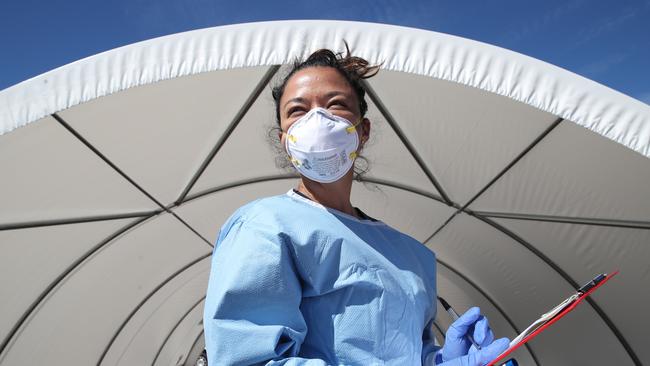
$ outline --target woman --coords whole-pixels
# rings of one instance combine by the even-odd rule
[[[493,340],[493,334],[477,308],[472,308],[453,324],[441,349],[434,345],[431,330],[436,308],[435,258],[433,253],[414,239],[365,214],[350,203],[354,162],[369,137],[371,123],[364,115],[368,109],[360,80],[375,75],[379,68],[360,58],[319,49],[303,62],[297,62],[281,84],[273,90],[280,140],[291,162],[302,176],[298,187],[284,195],[257,200],[238,209],[221,228],[214,252],[204,314],[205,339],[210,365],[253,364],[280,365],[371,365],[380,364],[403,365],[484,365],[507,347],[507,339]],[[471,349],[466,334],[470,329],[482,350]]]

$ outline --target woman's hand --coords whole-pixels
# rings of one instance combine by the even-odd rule
[[[494,342],[494,335],[492,331],[489,327],[487,318],[480,314],[480,309],[477,307],[473,307],[452,323],[446,333],[445,343],[443,347],[436,358],[436,365],[443,366],[482,366],[491,361],[508,348],[509,340],[505,337]],[[467,336],[468,334],[472,335],[476,343],[480,346],[481,350],[472,345]]]
[[[489,346],[483,347],[480,351],[476,351],[473,346],[469,354],[464,356],[459,357],[435,365],[440,366],[484,366],[494,359],[509,347],[509,340],[506,338],[502,338],[492,342]]]

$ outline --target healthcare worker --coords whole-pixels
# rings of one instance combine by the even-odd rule
[[[302,177],[297,187],[282,195],[257,200],[238,209],[221,228],[214,251],[204,311],[205,338],[209,365],[413,365],[476,366],[486,364],[507,348],[508,339],[495,340],[486,318],[474,307],[451,325],[442,348],[435,346],[431,327],[436,311],[435,255],[418,241],[365,214],[350,202],[355,162],[369,137],[370,121],[364,117],[368,107],[360,80],[375,75],[379,68],[360,58],[327,50],[318,50],[302,62],[296,62],[281,84],[273,89],[280,139],[288,158]],[[470,333],[482,349],[478,350],[466,338]]]

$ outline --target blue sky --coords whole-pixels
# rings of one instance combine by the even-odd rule
[[[568,0],[564,1],[552,0],[532,2],[517,0],[462,1],[336,0],[331,1],[185,0],[116,0],[112,1],[0,0],[0,90],[23,80],[84,57],[127,44],[164,35],[205,27],[253,21],[292,19],[332,19],[368,21],[416,27],[460,36],[507,48],[543,60],[587,77],[650,104],[650,0]]]

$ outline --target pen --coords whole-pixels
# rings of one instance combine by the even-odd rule
[[[445,310],[449,313],[453,321],[457,320],[459,317],[458,313],[451,307],[449,303],[447,303],[444,299],[439,296],[437,297],[440,302]],[[481,350],[481,349],[480,345],[476,342],[475,341],[471,334],[467,333],[466,336],[469,341],[479,350]]]
[[[513,358],[510,359],[501,365],[502,366],[518,366],[518,362]]]

